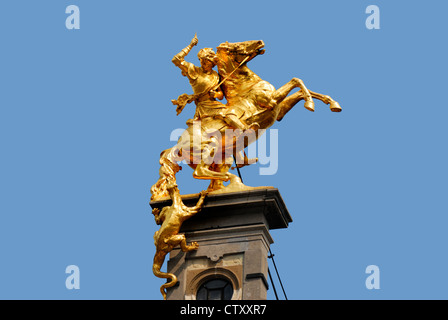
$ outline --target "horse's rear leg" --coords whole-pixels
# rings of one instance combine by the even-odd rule
[[[208,185],[207,191],[210,192],[217,190],[219,190],[225,187],[223,181],[224,183],[224,180],[216,179],[211,179],[210,182],[209,187]],[[226,168],[222,168],[216,164],[214,164],[208,168],[214,172],[226,172],[229,170]]]
[[[211,165],[201,162],[201,164],[198,164],[195,169],[193,173],[193,177],[197,179],[210,180],[212,180],[229,181],[234,175],[228,172],[230,165],[228,165],[228,167],[221,171],[222,170],[218,171],[211,170]]]

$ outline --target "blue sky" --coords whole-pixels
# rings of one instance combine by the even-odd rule
[[[0,118],[1,168],[0,191],[0,299],[160,299],[159,286],[164,282],[152,275],[154,221],[148,204],[151,186],[158,178],[158,158],[161,151],[172,146],[169,137],[172,129],[185,127],[185,121],[195,113],[191,105],[177,118],[170,100],[192,89],[171,62],[171,57],[185,47],[197,31],[199,44],[186,59],[197,64],[197,49],[216,46],[226,41],[264,40],[266,53],[250,62],[249,68],[278,88],[293,77],[300,77],[310,90],[331,95],[343,107],[343,113],[333,113],[318,100],[313,114],[300,103],[281,121],[273,126],[279,134],[279,171],[273,176],[259,176],[259,164],[241,169],[245,184],[253,186],[270,185],[278,188],[294,220],[288,229],[271,231],[275,241],[272,247],[289,299],[447,299],[447,177],[446,75],[447,69],[446,19],[447,3],[440,1],[342,1],[228,1],[224,2],[86,1],[2,1],[0,8]],[[208,184],[193,179],[187,166],[178,177],[182,193],[200,192]],[[65,268],[74,263],[81,270],[81,290],[65,289]],[[67,31],[65,8],[73,3],[81,9],[81,29]],[[380,8],[381,30],[367,30],[365,8],[372,3]],[[381,269],[381,289],[366,290],[366,267],[373,264]],[[274,299],[271,289],[267,298]]]

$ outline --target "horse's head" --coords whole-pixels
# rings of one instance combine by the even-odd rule
[[[264,44],[263,40],[254,40],[250,41],[231,43],[227,42],[220,44],[217,48],[217,52],[218,56],[222,59],[226,58],[231,60],[233,62],[239,64],[243,61],[247,62],[251,60],[258,55],[264,54],[265,50],[263,50]]]

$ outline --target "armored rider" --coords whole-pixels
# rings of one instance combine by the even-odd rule
[[[215,99],[222,100],[224,95],[219,86],[219,76],[217,72],[213,70],[218,58],[215,53],[211,48],[204,48],[199,51],[198,56],[201,66],[199,67],[191,63],[184,60],[193,47],[197,45],[198,39],[196,34],[189,45],[172,58],[172,62],[181,69],[182,75],[188,78],[193,90],[194,94],[191,95],[185,94],[180,95],[177,100],[172,100],[172,104],[177,105],[177,114],[181,113],[186,104],[195,101],[196,107],[196,111],[194,116],[194,120],[200,120],[209,117],[219,118],[225,121],[227,124],[236,129],[246,130],[249,127],[241,121],[233,110],[227,108],[227,106]],[[190,119],[187,124],[192,121]]]

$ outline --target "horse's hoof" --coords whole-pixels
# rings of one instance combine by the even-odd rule
[[[314,112],[314,102],[312,101],[305,101],[304,107],[308,110]]]
[[[330,110],[333,112],[341,112],[342,110],[342,109],[339,104],[339,103],[335,101],[331,101],[330,104]]]

